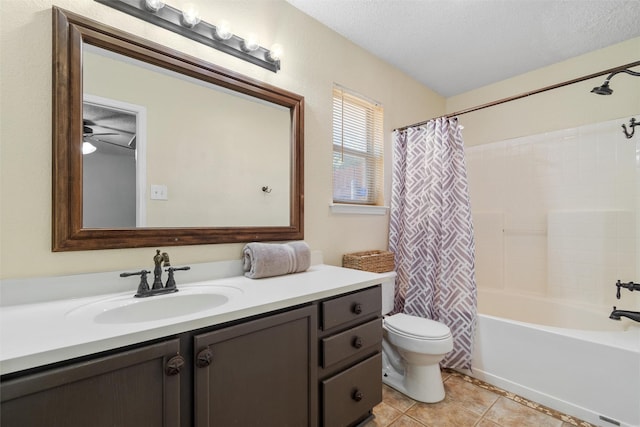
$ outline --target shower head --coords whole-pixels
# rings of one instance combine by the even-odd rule
[[[594,87],[591,91],[591,93],[594,93],[600,95],[610,95],[614,92],[613,91],[609,86],[609,80],[605,80],[605,82],[599,87]]]
[[[600,95],[611,95],[614,91],[609,87],[609,83],[612,77],[620,73],[624,73],[629,74],[633,76],[640,76],[640,72],[636,72],[631,70],[626,69],[622,69],[609,74],[609,75],[604,82],[600,87],[594,87],[590,92]]]

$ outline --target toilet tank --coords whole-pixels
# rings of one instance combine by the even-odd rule
[[[394,272],[389,272],[385,273],[380,273],[383,278],[381,285],[382,289],[382,315],[386,315],[392,311],[394,306],[395,287],[396,273]]]

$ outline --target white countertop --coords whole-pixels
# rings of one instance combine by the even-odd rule
[[[77,314],[82,307],[107,299],[129,295],[133,300],[134,288],[128,291],[11,305],[0,307],[0,374],[6,374],[65,360],[218,324],[317,300],[379,284],[385,275],[319,264],[302,273],[255,280],[240,276],[228,277],[181,284],[177,275],[178,286],[187,289],[215,285],[231,286],[241,291],[224,305],[215,308],[161,320],[119,324],[115,323],[101,324]]]

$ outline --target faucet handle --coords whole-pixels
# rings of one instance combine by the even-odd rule
[[[135,296],[138,297],[147,296],[149,291],[149,285],[147,279],[147,275],[151,272],[147,270],[142,270],[137,272],[124,272],[120,274],[120,277],[128,277],[138,275],[141,277],[140,282],[138,286],[137,292]]]
[[[170,267],[166,270],[164,271],[185,271],[190,270],[190,266],[185,266],[183,267]]]
[[[176,283],[174,277],[174,271],[183,271],[190,270],[190,266],[187,266],[183,267],[170,267],[164,271],[168,272],[168,278],[166,283],[165,288],[170,289],[174,288],[176,287]]]
[[[623,288],[627,289],[632,292],[636,290],[640,291],[640,283],[636,283],[632,281],[631,281],[627,283],[622,283],[619,279],[615,284],[617,288],[616,294],[616,298],[619,299],[621,298],[621,293],[620,289]]]
[[[120,274],[120,277],[128,277],[137,275],[144,276],[146,279],[146,275],[151,272],[146,270],[140,270],[142,271],[132,272],[124,272]]]

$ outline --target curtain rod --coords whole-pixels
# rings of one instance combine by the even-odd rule
[[[394,129],[394,131],[402,131],[412,127],[426,125],[429,121],[440,118],[449,118],[465,114],[498,105],[527,97],[533,95],[562,87],[612,73],[618,71],[640,65],[640,61],[630,63],[587,75],[560,83],[548,86],[535,90],[523,93],[476,106],[472,107],[449,114],[442,115],[431,119]]]

